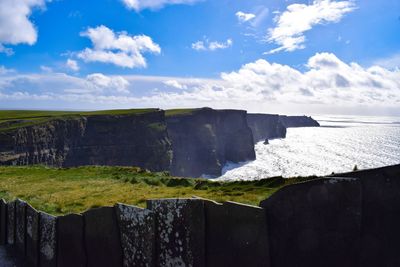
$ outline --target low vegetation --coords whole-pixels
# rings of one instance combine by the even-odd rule
[[[268,197],[282,186],[316,178],[314,177],[286,179],[279,177],[253,181],[218,182],[202,179],[178,178],[169,176],[168,173],[152,173],[139,168],[129,167],[103,167],[97,166],[59,169],[40,166],[18,167],[11,166],[7,167],[0,167],[0,197],[10,201],[16,198],[24,199],[37,209],[56,215],[82,212],[90,208],[124,203],[145,207],[147,199],[162,198],[181,198],[197,196],[221,202],[226,201],[234,201],[247,204],[257,205],[262,200]]]
[[[165,114],[168,118],[168,116],[185,115],[190,114],[197,110],[198,109],[170,109],[165,111]]]

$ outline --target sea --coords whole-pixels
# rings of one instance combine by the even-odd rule
[[[256,160],[242,163],[228,163],[224,166],[222,176],[216,180],[254,180],[278,176],[291,177],[316,175],[321,176],[336,173],[352,171],[354,168],[361,169],[380,167],[389,165],[400,164],[400,117],[320,116],[312,116],[319,122],[321,127],[288,128],[287,138],[270,140],[266,145],[261,142],[255,144]]]

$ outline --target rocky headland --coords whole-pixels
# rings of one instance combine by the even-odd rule
[[[42,164],[50,166],[65,167],[92,165],[125,166],[136,166],[154,171],[168,171],[175,176],[199,177],[203,175],[220,176],[224,165],[228,162],[236,163],[255,159],[254,143],[265,139],[284,138],[288,127],[319,126],[318,122],[307,116],[287,116],[264,114],[248,114],[243,110],[216,110],[209,108],[164,111],[158,109],[123,111],[109,111],[89,113],[81,113],[53,116],[20,117],[16,118],[0,116],[0,165],[27,165]]]

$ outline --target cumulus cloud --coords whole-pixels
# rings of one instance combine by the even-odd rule
[[[398,53],[388,57],[379,59],[374,62],[375,65],[381,66],[385,68],[392,69],[399,69],[400,67],[400,53]]]
[[[78,57],[82,59],[86,62],[97,62],[110,63],[122,67],[131,68],[142,67],[146,67],[147,63],[143,53],[161,54],[161,50],[160,46],[154,42],[149,36],[143,35],[132,36],[125,32],[114,33],[114,31],[105,26],[102,25],[95,28],[90,28],[86,31],[81,33],[81,36],[89,38],[93,44],[93,48],[87,48],[78,53]]]
[[[192,49],[196,50],[197,51],[212,51],[226,49],[232,46],[233,45],[233,41],[232,39],[228,39],[224,42],[212,41],[207,40],[203,41],[198,41],[194,43],[192,43]]]
[[[275,63],[262,59],[251,62],[232,72],[222,73],[219,79],[213,80],[172,77],[107,76],[102,74],[92,74],[82,78],[57,73],[42,75],[18,75],[11,73],[0,76],[0,103],[21,97],[37,99],[50,97],[56,100],[74,104],[91,103],[95,106],[101,103],[108,107],[157,106],[162,108],[211,106],[217,108],[240,108],[255,111],[308,113],[341,112],[346,111],[358,114],[367,110],[383,114],[388,111],[399,114],[398,107],[400,103],[400,71],[387,69],[379,66],[363,67],[353,62],[347,63],[330,53],[317,53],[306,61],[306,70],[302,71],[287,65]],[[143,93],[133,95],[133,91]],[[169,87],[177,88],[182,90],[173,90]]]
[[[67,68],[71,70],[76,72],[79,71],[80,68],[77,61],[71,59],[67,59],[66,63],[65,64]]]
[[[128,9],[132,9],[138,12],[144,9],[149,9],[154,10],[159,9],[167,5],[188,4],[193,4],[203,0],[122,0],[122,1]]]
[[[356,7],[353,1],[314,0],[311,5],[301,4],[293,4],[288,6],[287,10],[275,17],[276,27],[268,29],[268,41],[279,45],[279,47],[271,50],[266,54],[276,53],[282,51],[287,51],[289,52],[305,48],[305,44],[306,38],[304,33],[312,29],[315,25],[333,23],[337,23],[342,19],[344,15],[356,9]]]
[[[34,8],[45,8],[45,0],[0,0],[0,53],[2,52],[11,55],[13,52],[11,48],[7,48],[3,45],[10,45],[25,44],[32,45],[36,43],[37,39],[37,30],[29,18]]]
[[[164,82],[165,85],[171,87],[178,89],[187,89],[187,86],[186,85],[181,83],[176,80],[168,80]]]
[[[256,16],[255,14],[249,13],[245,13],[241,11],[239,11],[235,14],[237,18],[241,23],[249,21],[255,18]]]
[[[88,82],[88,86],[90,89],[94,89],[98,91],[108,90],[110,91],[114,91],[118,93],[129,93],[128,86],[129,86],[129,82],[124,78],[120,76],[107,76],[103,74],[99,73],[95,73],[91,74],[86,77],[86,81]]]
[[[43,72],[49,72],[47,73],[53,72],[53,69],[51,67],[43,65],[41,65],[40,68]]]
[[[13,69],[9,69],[4,66],[0,65],[0,75],[3,75],[15,72],[15,70]]]

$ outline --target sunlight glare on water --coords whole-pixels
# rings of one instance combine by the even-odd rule
[[[276,176],[292,177],[296,176],[325,175],[335,173],[352,171],[355,165],[360,169],[378,167],[400,163],[400,118],[386,117],[316,117],[322,127],[298,128],[289,128],[285,139],[279,139],[271,140],[269,145],[264,145],[262,141],[255,145],[257,160],[239,164],[228,163],[224,168],[222,176],[216,179],[227,180],[253,180]]]

